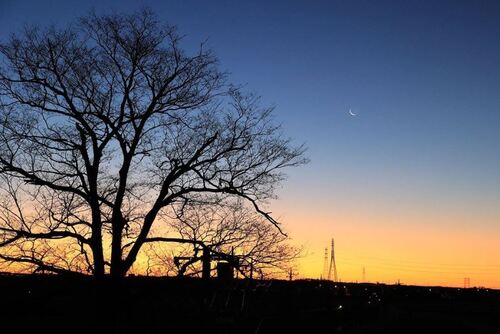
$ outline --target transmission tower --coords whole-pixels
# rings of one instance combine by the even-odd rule
[[[337,270],[335,260],[334,244],[334,240],[332,237],[331,244],[331,250],[329,267],[328,272],[328,280],[332,280],[332,277],[334,282],[338,282]],[[332,273],[333,274],[333,278],[332,275]]]
[[[362,282],[366,282],[366,271],[364,266],[363,265],[362,276]]]
[[[328,271],[328,250],[329,249],[325,248],[324,255],[324,261],[323,270],[322,279],[327,279]]]

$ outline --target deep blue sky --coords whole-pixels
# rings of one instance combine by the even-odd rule
[[[187,35],[185,42],[191,48],[206,39],[221,60],[221,68],[231,72],[231,80],[262,96],[264,103],[276,105],[276,118],[297,143],[305,142],[309,148],[310,165],[290,172],[290,178],[280,193],[285,204],[278,204],[280,213],[287,206],[305,211],[312,210],[327,224],[329,210],[361,210],[383,217],[383,212],[400,211],[401,224],[405,223],[405,214],[424,217],[421,224],[473,225],[500,233],[500,40],[500,1],[186,1],[0,1],[0,39],[19,29],[25,23],[64,24],[94,8],[97,12],[132,11],[149,5],[161,20],[177,25],[181,33]],[[441,213],[449,213],[453,219],[442,219]],[[347,115],[350,108],[359,115],[354,117]],[[455,216],[467,217],[456,222]]]
[[[65,24],[93,9],[98,12],[131,11],[147,6],[153,9],[161,20],[177,25],[181,33],[186,35],[186,47],[193,47],[205,39],[220,58],[222,68],[232,73],[231,79],[262,96],[265,103],[276,105],[276,116],[296,142],[306,142],[312,162],[308,167],[291,172],[296,185],[284,186],[320,192],[326,198],[339,192],[364,199],[375,188],[391,193],[406,192],[410,195],[474,197],[479,202],[500,200],[500,2],[493,1],[115,1],[0,1],[0,38],[4,38],[27,24]],[[349,108],[358,113],[358,117],[349,117]]]

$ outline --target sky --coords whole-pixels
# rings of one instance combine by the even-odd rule
[[[500,2],[496,1],[127,1],[20,1],[0,0],[0,40],[28,24],[65,25],[92,9],[98,13],[131,12],[146,7],[152,8],[160,20],[178,27],[188,49],[205,40],[220,59],[221,69],[230,72],[230,80],[261,96],[264,104],[275,105],[275,117],[296,144],[306,143],[310,164],[289,171],[287,180],[278,191],[279,199],[269,204],[269,208],[280,220],[296,244],[303,245],[304,252],[297,269],[299,278],[319,278],[322,273],[324,249],[334,237],[337,270],[342,281],[361,281],[364,266],[368,282],[461,286],[467,276],[473,286],[500,287]]]

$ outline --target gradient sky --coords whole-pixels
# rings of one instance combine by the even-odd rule
[[[0,0],[0,38],[4,39],[27,23],[64,25],[94,8],[96,12],[131,11],[147,6],[153,9],[161,20],[178,26],[189,49],[206,39],[221,60],[221,68],[231,73],[231,80],[262,96],[264,103],[276,105],[276,118],[296,143],[306,142],[310,164],[290,171],[288,180],[279,191],[279,199],[269,207],[283,222],[296,243],[304,245],[306,251],[298,270],[301,277],[319,278],[323,267],[323,252],[331,237],[335,237],[338,271],[341,279],[351,281],[361,280],[363,265],[369,281],[460,286],[465,276],[471,278],[471,285],[500,287],[500,1],[237,1],[18,1]],[[349,109],[358,114],[354,117],[348,114]]]

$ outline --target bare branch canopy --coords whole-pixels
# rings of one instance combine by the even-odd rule
[[[204,44],[194,53],[185,52],[175,28],[162,25],[152,13],[145,11],[130,15],[88,15],[68,28],[31,28],[0,43],[0,260],[33,270],[90,274],[101,277],[108,272],[117,277],[125,276],[136,260],[144,245],[151,243],[152,230],[167,234],[172,223],[166,216],[189,203],[218,199],[239,199],[278,230],[280,225],[265,208],[265,203],[275,196],[275,188],[284,178],[283,170],[306,162],[303,146],[294,146],[273,122],[271,108],[262,107],[258,98],[230,85],[225,74],[218,69],[218,60]]]

